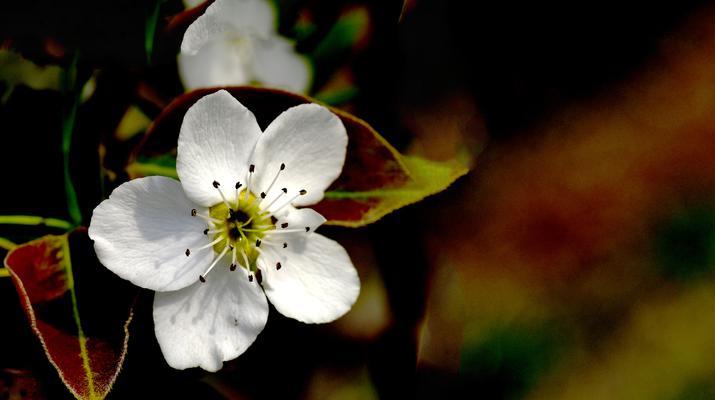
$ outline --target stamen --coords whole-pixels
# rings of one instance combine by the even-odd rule
[[[201,214],[200,215],[196,209],[192,209],[191,212],[191,216],[194,217],[198,217],[203,219],[210,223],[214,224],[215,223],[219,223],[223,222],[217,219],[206,215]]]
[[[281,163],[279,170],[273,178],[267,189],[261,193],[261,198],[265,200],[266,194],[267,193],[269,193],[273,186],[276,182],[281,173],[285,168],[285,164]]]
[[[282,188],[281,191],[281,193],[272,200],[267,206],[263,207],[264,210],[268,210],[274,204],[285,194],[287,193],[287,188]]]
[[[230,205],[225,196],[220,188],[220,183],[214,180],[212,184],[214,188],[216,188],[218,191],[224,203],[229,210],[231,210],[232,209]]]
[[[244,267],[246,270],[250,270],[250,264],[248,259],[244,251],[242,249],[241,254],[244,261]]]
[[[280,270],[282,267],[281,263],[279,262],[277,262],[276,265],[276,270]]]
[[[223,257],[228,251],[230,246],[226,245],[228,246],[225,246],[221,253],[216,257],[212,263],[204,273],[199,276],[199,280],[203,283],[205,282],[205,278],[207,275],[214,267]]]
[[[204,235],[208,235],[209,229],[207,228],[205,229],[204,229],[203,233]]]
[[[190,256],[190,250],[187,248],[185,252],[185,254],[187,257]]]
[[[227,238],[223,236],[220,236],[212,242],[208,244],[202,246],[194,250],[200,250],[205,249],[211,247],[220,242],[223,240],[226,240]]]
[[[283,248],[287,248],[288,246],[288,245],[285,241],[283,244]]]
[[[307,194],[307,192],[305,189],[301,189],[300,191],[289,200],[277,209],[269,214],[275,215],[284,208],[290,204],[298,197]]]
[[[281,228],[283,228],[284,229],[288,227],[290,225],[286,222],[281,224]]]
[[[253,275],[250,275],[248,276],[249,282],[253,282]]]
[[[308,232],[310,229],[310,227],[306,227],[303,229],[286,229],[276,230],[272,230],[266,233],[273,234],[280,234],[291,233],[304,232]]]
[[[243,185],[239,182],[236,182],[235,186],[236,194],[236,210],[240,209],[239,208],[240,202],[240,189],[242,186]]]
[[[260,247],[261,243],[261,239],[256,239],[256,242],[255,243],[256,247]]]
[[[252,176],[255,170],[255,166],[256,165],[252,164],[249,167],[249,173],[247,178],[246,195],[246,199],[250,199],[249,198],[251,192],[251,188]]]

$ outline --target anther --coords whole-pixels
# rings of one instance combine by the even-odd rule
[[[305,228],[305,232],[309,232],[310,231],[310,227],[306,226]]]
[[[288,245],[285,241],[283,244],[283,248],[287,248]]]
[[[249,169],[249,173],[253,173],[255,170],[255,166],[254,164],[250,164]]]
[[[199,275],[199,280],[201,283],[205,283],[206,281],[207,280],[203,277],[205,276]]]
[[[212,184],[214,188],[218,188],[220,185],[220,183],[214,180]]]
[[[191,216],[194,217],[197,215],[197,208],[196,210],[195,208],[191,210]]]
[[[235,187],[235,189],[239,189],[242,185],[240,182],[236,182]]]
[[[249,275],[248,278],[249,282],[253,282],[253,275]]]
[[[284,229],[288,227],[290,225],[286,222],[281,224],[281,228],[285,228]]]
[[[261,192],[260,195],[260,196],[263,200],[264,198],[265,200],[266,194],[265,192]]]
[[[300,195],[304,195],[307,194],[307,190],[303,189],[302,188],[299,192]]]
[[[190,256],[190,250],[187,248],[185,252],[185,254],[187,257]]]
[[[280,270],[282,267],[281,263],[279,262],[277,262],[276,265],[276,270]]]
[[[280,169],[281,171],[285,169],[285,164],[283,163],[281,163]]]
[[[230,271],[235,271],[237,266],[235,266],[237,265],[233,263],[231,264],[230,265]]]
[[[203,233],[204,235],[208,235],[209,229],[207,228],[205,229],[204,229]]]
[[[261,243],[261,240],[260,239],[256,239],[256,242],[255,243],[256,247],[260,247]]]
[[[286,189],[285,187],[281,189],[283,192],[284,193],[288,194],[287,193],[287,187]]]

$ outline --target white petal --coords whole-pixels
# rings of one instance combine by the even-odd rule
[[[247,35],[266,37],[275,31],[276,15],[272,6],[268,0],[217,0],[207,8],[206,12],[190,25],[184,35],[181,46],[181,52],[189,55],[196,54],[204,45],[218,40],[231,39]]]
[[[310,87],[312,70],[308,59],[295,51],[292,43],[284,38],[276,35],[269,38],[255,41],[254,52],[252,59],[253,79],[268,87],[279,88],[299,93],[306,93]]]
[[[180,53],[177,58],[180,77],[184,86],[188,90],[210,87],[238,85],[243,85],[251,82],[250,61],[234,48],[236,44],[227,40],[216,40],[201,47],[195,55]]]
[[[287,186],[290,197],[302,189],[307,190],[307,195],[297,197],[293,202],[295,206],[312,204],[321,200],[325,190],[339,175],[344,164],[348,139],[345,128],[339,118],[326,108],[316,104],[303,104],[291,108],[282,113],[270,124],[257,143],[255,153],[256,177],[255,191],[259,192],[266,189],[280,167],[281,163],[285,163],[286,168],[282,172],[272,191]]]
[[[323,323],[332,321],[344,315],[354,305],[360,290],[360,281],[347,253],[341,245],[315,232],[306,239],[302,248],[290,246],[286,249],[278,250],[279,254],[265,252],[260,256],[263,266],[263,287],[268,298],[278,311],[288,317],[307,323]],[[276,262],[281,262],[281,269],[276,269]]]
[[[177,172],[187,196],[197,203],[209,207],[222,202],[220,192],[211,184],[215,181],[219,182],[223,191],[226,196],[234,192],[234,186],[238,180],[243,182],[246,174],[248,158],[261,132],[253,114],[237,100],[223,89],[200,99],[187,111],[182,124],[178,141],[177,160]]]
[[[278,230],[285,229],[300,229],[309,228],[306,232],[313,232],[326,221],[325,217],[313,209],[307,208],[297,209],[288,205],[285,210],[279,213],[276,224]],[[282,228],[283,223],[288,224],[286,228]]]
[[[154,316],[155,332],[164,357],[169,365],[178,370],[198,366],[208,371],[216,371],[221,368],[222,362],[236,358],[250,346],[265,326],[268,314],[268,306],[265,296],[256,282],[249,282],[243,268],[230,272],[226,263],[217,266],[207,275],[205,283],[198,282],[187,288],[173,292],[156,293],[154,301]]]
[[[185,195],[179,182],[165,177],[151,176],[126,182],[114,190],[108,199],[95,208],[88,231],[98,257],[102,264],[124,279],[144,288],[160,291],[176,290],[194,283],[199,275],[210,263],[214,255],[213,249],[192,252],[190,256],[185,255],[186,248],[197,248],[209,242],[208,237],[201,233],[207,226],[203,220],[191,216],[192,207],[205,214],[207,210],[195,205]]]

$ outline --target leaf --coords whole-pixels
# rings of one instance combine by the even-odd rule
[[[135,289],[101,266],[97,260],[85,228],[81,228],[61,236],[51,235],[20,245],[9,252],[5,259],[5,266],[9,271],[34,332],[39,339],[49,360],[59,373],[61,379],[74,396],[80,399],[102,399],[107,395],[117,377],[127,351],[128,329],[132,317]]]
[[[314,60],[319,60],[328,58],[332,58],[356,46],[366,39],[370,28],[370,18],[369,13],[365,7],[353,7],[343,13],[322,41],[320,42],[311,55]]]
[[[388,213],[445,189],[455,180],[467,172],[466,168],[455,162],[438,163],[413,156],[402,156],[366,122],[342,110],[331,109],[342,121],[346,128],[349,139],[347,155],[342,173],[326,192],[325,199],[313,207],[329,219],[328,224],[355,227],[362,226],[376,221]],[[176,177],[175,168],[166,162],[165,155],[174,153],[182,120],[185,113],[198,99],[218,89],[198,89],[179,97],[166,107],[150,126],[143,140],[135,151],[126,169],[131,178],[154,174]],[[306,97],[279,90],[250,87],[227,87],[228,91],[256,115],[259,125],[264,128],[283,111],[293,106],[315,101]],[[161,164],[151,163],[152,159],[163,160]]]
[[[2,103],[7,100],[15,86],[20,85],[25,85],[36,90],[60,90],[60,77],[63,70],[58,66],[51,65],[47,66],[39,66],[31,61],[24,59],[21,55],[5,49],[0,49],[0,81],[5,83],[6,89],[2,96]]]

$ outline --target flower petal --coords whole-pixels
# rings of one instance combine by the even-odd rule
[[[164,357],[170,366],[177,369],[184,369],[198,366],[208,371],[216,371],[220,369],[223,361],[234,359],[244,352],[255,340],[266,324],[268,313],[267,300],[260,287],[255,281],[249,282],[243,268],[231,273],[225,264],[216,266],[203,283],[198,282],[187,288],[173,292],[156,293],[154,301],[154,316],[155,332]]]
[[[340,244],[314,232],[305,240],[302,249],[291,246],[280,252],[280,257],[276,259],[275,251],[270,253],[264,252],[261,256],[261,261],[264,265],[263,278],[263,287],[268,298],[278,311],[288,317],[307,323],[323,323],[332,321],[344,315],[352,306],[356,300],[360,290],[360,282],[356,271],[345,249]],[[276,269],[276,262],[281,262],[281,269]]]
[[[275,31],[276,17],[275,11],[269,1],[265,0],[217,0],[206,9],[205,13],[198,18],[188,27],[184,35],[181,46],[181,53],[189,55],[197,54],[202,47],[211,42],[224,39],[233,39],[237,36],[246,35],[252,35],[260,37],[266,37]]]
[[[247,61],[232,47],[232,43],[226,40],[217,40],[201,47],[195,55],[180,53],[177,58],[181,80],[185,88],[189,90],[208,87],[239,85],[244,85],[251,80],[250,71],[246,65]]]
[[[303,188],[307,191],[306,195],[297,197],[293,202],[295,206],[312,204],[321,200],[325,190],[340,174],[345,158],[348,139],[345,128],[339,118],[326,108],[316,104],[302,104],[286,110],[271,123],[257,142],[254,159],[256,167],[255,189],[259,192],[266,189],[284,162],[285,166],[272,190],[276,191],[283,187],[287,187],[291,197]]]
[[[199,204],[209,207],[222,201],[219,191],[211,184],[217,180],[226,195],[233,192],[235,183],[243,180],[246,174],[247,164],[250,154],[261,132],[253,114],[224,89],[199,99],[186,113],[179,133],[177,156],[177,173],[188,197]]]
[[[186,257],[185,249],[196,248],[209,242],[202,232],[207,226],[203,220],[191,217],[191,208],[198,208],[199,212],[208,213],[205,209],[196,206],[186,196],[179,181],[164,177],[152,176],[126,182],[114,190],[109,198],[96,207],[93,213],[88,233],[94,244],[95,251],[102,264],[121,277],[139,286],[156,291],[176,290],[187,286],[196,281],[197,277],[209,264],[213,256],[213,249],[197,251]]]
[[[308,208],[297,209],[293,207],[289,206],[277,216],[276,226],[278,230],[283,229],[300,229],[309,228],[305,232],[313,232],[327,220],[320,214],[312,209]]]
[[[311,67],[307,58],[297,53],[289,40],[276,35],[269,38],[255,41],[254,53],[252,60],[253,64],[252,68],[255,80],[268,87],[279,88],[299,93],[306,93],[309,89],[311,74]]]

